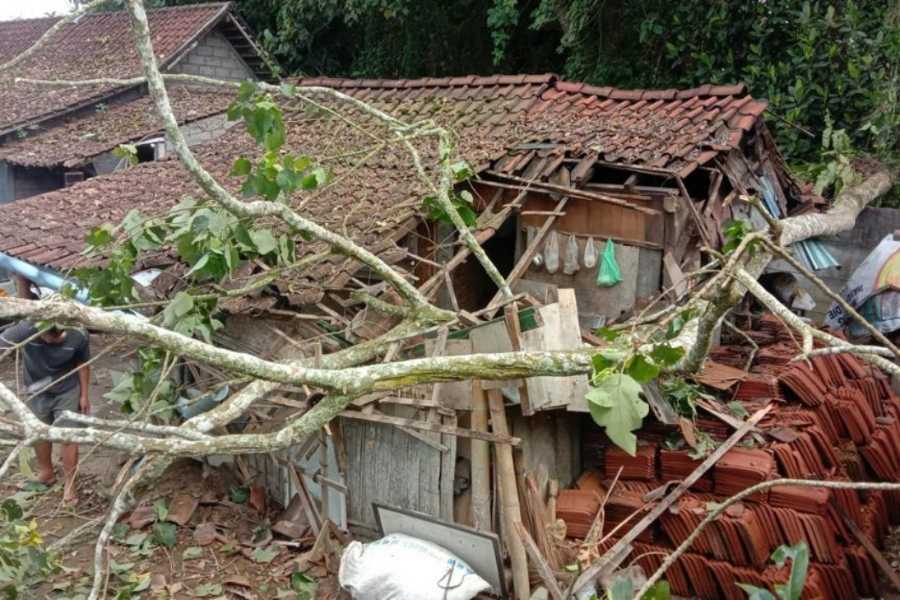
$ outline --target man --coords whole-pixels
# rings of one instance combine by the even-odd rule
[[[39,328],[31,322],[20,321],[0,334],[0,348],[8,348],[21,344],[23,368],[25,400],[36,416],[45,423],[61,426],[78,426],[78,424],[60,418],[64,411],[86,414],[90,413],[89,386],[90,368],[88,364],[90,356],[88,334],[75,329],[64,329],[54,326]],[[75,478],[78,461],[78,446],[74,444],[63,444],[61,452],[65,482],[63,500],[69,503],[76,501]],[[37,460],[39,481],[51,487],[57,481],[52,461],[52,448],[50,442],[39,442],[34,445]]]

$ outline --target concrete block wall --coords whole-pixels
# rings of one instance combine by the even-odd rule
[[[192,50],[173,67],[172,72],[203,76],[212,78],[237,81],[254,77],[253,72],[225,38],[220,33],[213,31],[200,41],[196,47]]]
[[[888,208],[867,208],[860,215],[854,228],[841,234],[820,239],[840,264],[840,268],[829,268],[816,273],[833,291],[839,293],[855,270],[884,237],[900,229],[900,210]],[[807,315],[821,324],[832,302],[821,290],[804,280],[800,275],[801,284],[812,296],[816,303],[816,308]],[[773,261],[769,270],[796,272],[785,261]]]
[[[198,120],[183,126],[182,131],[190,147],[199,144],[207,143],[216,139],[237,123],[237,121],[228,121],[226,114],[220,114]],[[172,144],[167,142],[167,155],[171,155],[174,151]]]

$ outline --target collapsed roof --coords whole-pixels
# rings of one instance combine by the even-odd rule
[[[575,188],[596,168],[607,166],[668,178],[686,177],[737,150],[742,156],[749,137],[757,143],[765,132],[761,117],[766,104],[750,97],[742,85],[701,87],[682,91],[617,90],[562,81],[551,74],[411,80],[361,80],[303,79],[299,86],[329,86],[372,104],[409,123],[429,118],[454,133],[458,153],[485,177],[523,177],[540,182],[556,181],[564,170]],[[339,106],[321,94],[312,94],[317,101],[341,110],[346,120],[301,103],[286,110],[287,146],[321,161],[334,174],[330,185],[294,201],[303,213],[323,225],[344,233],[394,265],[407,254],[395,243],[415,228],[425,190],[404,148],[390,142],[384,124],[346,104]],[[161,214],[185,196],[201,194],[178,161],[172,160],[141,165],[0,208],[0,251],[30,262],[62,270],[87,263],[81,254],[85,232],[104,222],[117,222],[134,208],[145,214]],[[258,151],[241,128],[234,128],[214,143],[196,149],[202,163],[236,192],[241,182],[226,175],[240,154],[255,155]],[[350,280],[359,265],[337,256],[282,293],[304,299],[302,289],[340,288]],[[432,138],[414,141],[426,165],[436,161],[436,143]],[[477,209],[488,203],[480,198]]]

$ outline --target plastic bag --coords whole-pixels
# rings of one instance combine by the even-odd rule
[[[560,264],[558,235],[555,230],[551,230],[547,235],[544,247],[544,258],[547,271],[552,274],[558,272]]]
[[[538,228],[529,226],[527,226],[525,232],[526,236],[525,245],[526,248],[530,248],[537,235]],[[533,266],[540,268],[544,264],[544,260],[542,256],[539,252],[536,252],[532,259]]]
[[[587,268],[592,268],[596,266],[597,262],[597,249],[594,241],[592,237],[589,236],[585,244],[584,259],[584,266]]]
[[[394,533],[366,545],[356,541],[350,543],[341,556],[338,578],[340,585],[349,592],[355,600],[469,600],[479,593],[489,589],[490,585],[465,563],[445,549],[433,543],[399,533]]]
[[[571,275],[575,273],[580,269],[579,252],[578,243],[576,237],[570,234],[566,243],[566,247],[565,256],[563,264],[563,272],[568,275]]]
[[[596,280],[597,287],[611,287],[621,282],[622,278],[620,270],[615,258],[615,247],[612,240],[608,240],[603,251],[600,262]]]

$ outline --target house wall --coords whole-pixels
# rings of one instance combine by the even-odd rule
[[[5,161],[0,161],[0,203],[12,202],[15,199],[14,192],[13,167]]]
[[[7,177],[8,182],[11,178],[12,188],[12,196],[9,200],[20,200],[64,187],[63,171],[40,168],[21,167],[12,165],[10,169],[12,173],[12,178]]]
[[[858,266],[884,237],[900,229],[900,210],[887,208],[867,208],[860,215],[853,229],[835,236],[820,239],[840,264],[840,268],[829,268],[816,273],[832,290],[839,293]],[[780,260],[770,264],[769,271],[787,271],[797,274],[803,287],[811,294],[816,303],[815,309],[808,314],[817,323],[821,324],[832,302],[821,290],[809,283],[788,264]]]
[[[192,50],[172,68],[170,72],[189,74],[228,80],[241,80],[254,78],[253,72],[224,37],[220,33],[213,31],[199,42],[197,46]]]

